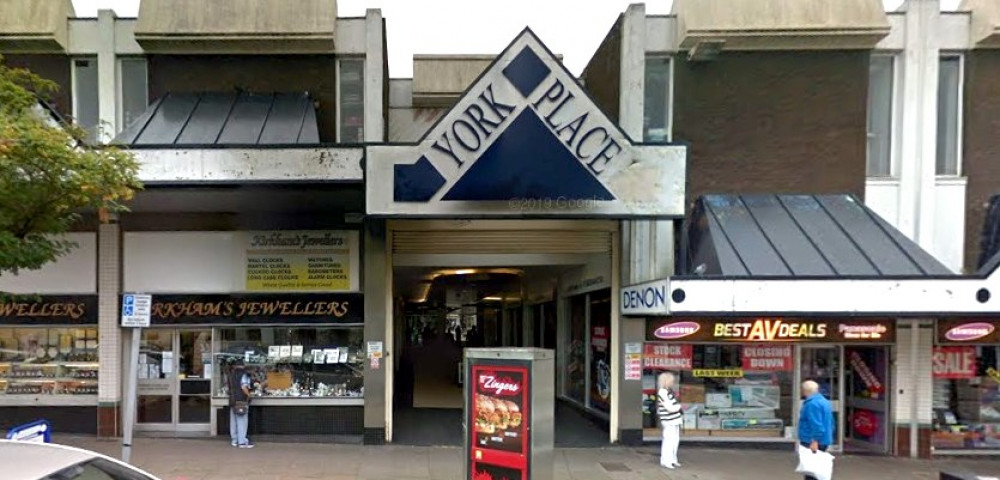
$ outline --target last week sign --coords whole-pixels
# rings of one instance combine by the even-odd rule
[[[572,76],[530,30],[525,30],[494,62],[444,117],[416,145],[374,145],[367,147],[367,211],[370,215],[401,216],[551,216],[680,217],[684,211],[685,166],[686,150],[681,145],[636,145],[600,110]],[[642,92],[624,92],[620,95],[634,95]]]

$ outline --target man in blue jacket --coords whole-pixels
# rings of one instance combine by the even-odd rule
[[[798,425],[798,439],[800,444],[808,448],[813,452],[824,451],[833,443],[834,423],[831,404],[819,391],[819,385],[811,379],[803,383],[801,388],[804,401],[801,408]],[[815,480],[813,476],[806,476],[806,480]]]

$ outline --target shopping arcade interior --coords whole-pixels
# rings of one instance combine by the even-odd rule
[[[580,373],[556,376],[556,422],[561,426],[556,431],[556,446],[583,447],[607,445],[609,420],[590,404],[590,396],[580,389],[570,394],[571,383],[590,385],[588,362],[594,355],[583,351],[587,324],[605,323],[610,333],[610,288],[561,298],[557,289],[559,277],[579,265],[548,265],[541,266],[490,268],[473,267],[457,268],[399,267],[394,269],[395,339],[398,352],[395,379],[394,443],[418,445],[460,445],[462,440],[463,381],[460,370],[463,347],[540,347],[556,350],[558,370]],[[560,341],[560,302],[565,302],[566,328],[562,335],[573,335],[573,340]],[[578,345],[579,356],[567,355],[568,344]]]

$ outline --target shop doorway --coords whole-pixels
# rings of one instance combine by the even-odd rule
[[[883,454],[889,451],[889,437],[888,420],[890,415],[889,404],[889,348],[885,346],[850,346],[844,348],[844,379],[846,404],[844,426],[844,450],[853,453],[869,452]]]
[[[198,436],[211,434],[211,420],[212,334],[210,329],[144,329],[141,334],[138,372],[137,431],[156,432],[161,434],[183,436],[191,435]]]
[[[831,451],[842,451],[843,440],[842,435],[843,430],[842,355],[840,346],[813,346],[805,345],[801,347],[800,362],[801,381],[797,382],[796,388],[798,392],[802,381],[812,380],[819,384],[820,391],[831,403],[833,408],[835,432],[833,437],[835,444],[829,447]],[[796,423],[798,418],[797,414],[799,406],[796,410]]]
[[[890,412],[888,396],[889,374],[889,346],[820,346],[802,345],[800,354],[801,380],[815,380],[820,386],[820,391],[832,403],[835,419],[835,445],[831,447],[835,451],[884,454],[889,451],[888,417]]]
[[[549,266],[520,267],[396,268],[393,273],[396,304],[394,328],[398,357],[395,365],[393,433],[395,443],[425,445],[459,445],[462,441],[463,378],[461,372],[463,349],[480,347],[541,347],[555,350],[558,363],[554,389],[557,393],[556,420],[562,427],[557,433],[556,444],[576,446],[605,446],[608,441],[608,419],[610,400],[610,328],[611,322],[610,287],[581,293],[559,292],[560,281],[582,265]]]

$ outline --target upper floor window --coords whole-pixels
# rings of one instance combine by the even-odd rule
[[[887,177],[892,176],[892,142],[894,57],[885,55],[873,55],[870,60],[868,97],[867,132],[867,177]]]
[[[647,57],[645,62],[644,111],[643,141],[671,141],[672,102],[671,67],[671,57]]]
[[[119,60],[119,72],[120,98],[118,106],[118,130],[122,131],[144,113],[148,106],[148,83],[146,59],[141,57],[124,57]]]
[[[340,59],[338,63],[338,75],[339,87],[337,108],[338,114],[338,129],[337,142],[364,142],[364,59]]]
[[[953,176],[960,175],[960,110],[962,79],[962,57],[951,55],[941,57],[939,67],[938,104],[936,168],[936,175]]]
[[[73,116],[77,125],[85,130],[87,134],[87,142],[97,142],[100,124],[99,107],[99,88],[98,63],[96,58],[78,58],[73,61],[72,78]]]

